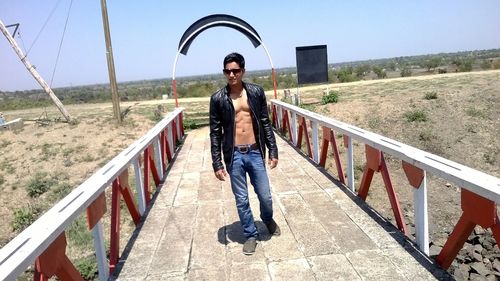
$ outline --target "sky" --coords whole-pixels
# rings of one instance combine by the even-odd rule
[[[358,0],[348,1],[306,1],[302,0],[276,1],[263,0],[245,1],[238,0],[228,1],[213,0],[207,1],[158,1],[107,0],[107,4],[117,82],[169,78],[173,77],[174,63],[180,38],[188,27],[199,19],[212,14],[228,14],[244,20],[258,32],[270,55],[274,68],[296,67],[295,48],[299,46],[327,45],[329,63],[440,53],[500,48],[500,0],[440,0],[401,1],[395,0],[365,1]],[[20,23],[20,33],[14,38],[40,74],[53,88],[109,83],[100,0],[0,0],[0,20],[6,25]],[[218,26],[205,30],[193,41],[186,56],[180,54],[175,69],[175,77],[204,74],[221,73],[223,56],[235,51],[245,55],[247,70],[271,69],[271,63],[263,47],[254,48],[246,36],[231,28]],[[4,36],[0,32],[0,91],[15,91],[41,88],[24,66]]]

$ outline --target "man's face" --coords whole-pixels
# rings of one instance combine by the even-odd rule
[[[234,62],[229,62],[231,63],[226,64],[224,70],[223,69],[224,74],[227,79],[229,85],[237,85],[241,83],[245,70],[241,68],[240,67],[238,63]]]

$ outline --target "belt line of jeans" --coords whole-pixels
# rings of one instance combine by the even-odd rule
[[[255,143],[251,144],[243,145],[237,145],[234,147],[235,151],[239,151],[239,152],[244,154],[250,152],[252,150],[256,150],[258,149],[258,145]]]

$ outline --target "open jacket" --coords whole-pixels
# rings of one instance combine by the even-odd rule
[[[215,172],[224,168],[221,155],[221,149],[224,156],[224,162],[227,168],[231,167],[234,150],[235,128],[235,111],[229,93],[229,85],[212,94],[210,101],[210,137],[211,145],[212,165]],[[278,159],[278,151],[267,108],[267,104],[265,94],[263,88],[257,85],[243,82],[243,86],[246,91],[248,103],[250,108],[255,138],[263,159],[265,159],[266,151],[266,145],[269,150],[269,157]]]

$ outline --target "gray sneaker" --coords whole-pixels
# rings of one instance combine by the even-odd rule
[[[279,236],[281,233],[280,229],[276,222],[275,223],[274,219],[270,219],[272,220],[266,223],[265,224],[268,230],[269,234],[276,236]]]
[[[255,237],[251,237],[247,239],[247,240],[244,244],[243,249],[243,253],[246,255],[252,255],[256,252],[255,251],[257,245],[257,241]]]

